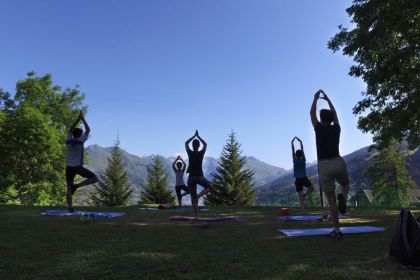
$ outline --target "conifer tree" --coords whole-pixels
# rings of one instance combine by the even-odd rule
[[[122,151],[120,147],[120,141],[118,137],[112,149],[111,156],[108,160],[108,165],[104,176],[101,176],[101,180],[102,182],[95,186],[94,190],[91,196],[92,201],[97,205],[114,206],[123,206],[128,204],[130,196],[133,191],[128,179],[128,175],[123,161],[123,155]]]
[[[391,145],[378,151],[378,153],[374,156],[372,165],[368,169],[364,176],[371,180],[374,199],[374,204],[378,206],[393,207],[400,207],[409,206],[409,189],[415,187],[415,183],[407,170],[403,155],[401,152],[401,145],[394,141]]]
[[[253,180],[254,172],[244,167],[247,162],[246,157],[241,155],[240,144],[237,142],[235,133],[232,131],[229,135],[219,159],[219,163],[215,173],[212,174],[213,179],[212,184],[212,190],[206,199],[206,204],[213,205],[253,205],[255,202],[255,194],[253,188]]]
[[[139,204],[175,204],[175,198],[173,194],[169,188],[168,177],[166,172],[162,161],[158,156],[154,156],[152,164],[148,168],[147,183],[145,187],[141,193]]]

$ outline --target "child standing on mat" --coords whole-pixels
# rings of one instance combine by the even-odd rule
[[[88,138],[90,131],[90,129],[81,111],[76,122],[73,124],[68,133],[66,141],[66,171],[67,191],[67,195],[66,195],[69,212],[74,212],[73,205],[73,195],[78,188],[98,182],[97,176],[92,172],[84,167],[83,166],[84,143]],[[76,175],[79,175],[87,179],[77,184],[74,184],[74,180]],[[76,127],[81,120],[84,124],[85,130],[84,134],[82,129]]]
[[[204,155],[206,151],[207,147],[207,143],[202,139],[196,130],[195,134],[185,142],[185,148],[189,157],[189,163],[187,171],[189,174],[188,183],[188,187],[191,198],[192,207],[195,218],[198,218],[198,202],[199,198],[211,191],[211,185],[204,176],[202,166]],[[202,186],[204,189],[197,195],[197,184]],[[202,150],[200,152],[199,149],[202,142],[203,146]],[[192,142],[193,149],[191,150],[189,145]]]
[[[300,206],[300,211],[302,214],[304,213],[305,201],[306,196],[314,190],[314,188],[306,173],[306,158],[304,152],[303,143],[298,137],[294,137],[291,143],[292,149],[292,153],[294,168],[294,173],[296,190],[298,194]],[[294,142],[296,139],[300,144],[300,150],[295,151]],[[303,194],[303,187],[306,187],[308,190]]]
[[[319,179],[321,187],[327,198],[331,217],[333,222],[334,229],[330,234],[331,238],[339,239],[342,238],[338,215],[339,210],[341,214],[345,214],[346,210],[346,202],[349,190],[349,178],[345,161],[341,157],[339,151],[339,147],[341,128],[338,119],[336,111],[332,103],[328,97],[322,90],[318,90],[315,94],[310,113],[313,126],[315,130],[318,160]],[[317,102],[320,98],[325,100],[328,104],[330,109],[324,109],[320,110],[320,123],[318,120],[316,113]],[[335,184],[336,181],[342,186],[342,193],[338,194],[336,201],[335,194]],[[338,209],[337,208],[337,200],[338,200]]]
[[[185,184],[184,179],[184,173],[186,169],[186,165],[181,156],[178,156],[174,162],[173,161],[172,167],[175,173],[176,179],[176,183],[175,188],[179,207],[182,207],[182,197],[188,194],[189,194],[188,188]],[[184,193],[180,192],[184,191]]]

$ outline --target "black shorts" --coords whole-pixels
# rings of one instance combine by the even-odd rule
[[[66,178],[67,186],[73,186],[74,182],[74,179],[76,175],[79,175],[85,178],[90,179],[97,178],[97,177],[93,172],[82,166],[67,166],[66,169]]]
[[[297,193],[303,191],[303,187],[310,188],[314,187],[313,186],[311,182],[308,177],[305,177],[301,178],[296,178],[295,183]]]
[[[179,186],[175,186],[176,194],[178,198],[181,198],[181,192],[182,190],[188,193],[189,193],[189,190],[187,186],[185,185],[181,185]]]

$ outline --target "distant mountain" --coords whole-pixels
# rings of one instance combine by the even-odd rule
[[[352,187],[363,188],[369,188],[369,183],[365,180],[364,173],[372,162],[372,158],[376,151],[372,150],[370,151],[369,147],[365,147],[343,157],[347,164],[350,179]],[[280,189],[285,188],[290,188],[286,193],[290,194],[294,189],[294,183],[293,170],[290,170],[285,173],[274,180],[268,183],[257,190],[257,204],[274,204],[279,200],[281,195],[284,196],[285,191]],[[406,157],[406,161],[410,174],[418,186],[420,186],[420,149],[413,151]],[[318,172],[316,163],[308,164],[307,172],[308,176],[312,177],[313,182],[317,184],[318,182]]]
[[[123,150],[123,160],[126,165],[129,179],[135,189],[133,193],[132,203],[136,203],[138,199],[141,190],[146,183],[147,172],[147,168],[152,162],[153,156],[148,156],[142,157],[131,154]],[[247,167],[255,172],[255,176],[254,187],[257,188],[268,183],[286,172],[284,169],[270,165],[259,160],[254,157],[247,157]],[[98,145],[92,145],[85,148],[88,155],[88,168],[98,174],[103,174],[108,164],[108,160],[111,156],[111,152],[112,148],[105,148]],[[217,160],[211,157],[204,157],[203,167],[204,175],[211,180],[211,173],[215,172],[217,165]],[[173,190],[175,182],[175,177],[171,167],[174,157],[165,158],[160,156],[160,157],[164,164],[169,178],[170,186]],[[88,196],[91,189],[87,188],[85,190],[80,192],[77,200],[79,204],[87,204],[89,201]],[[185,175],[185,182],[187,178]]]

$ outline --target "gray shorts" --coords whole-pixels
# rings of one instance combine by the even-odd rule
[[[335,192],[335,182],[337,181],[340,185],[344,185],[349,183],[349,179],[346,162],[340,157],[336,157],[338,158],[325,160],[320,160],[318,164],[319,170],[319,178],[322,190],[325,192]]]

